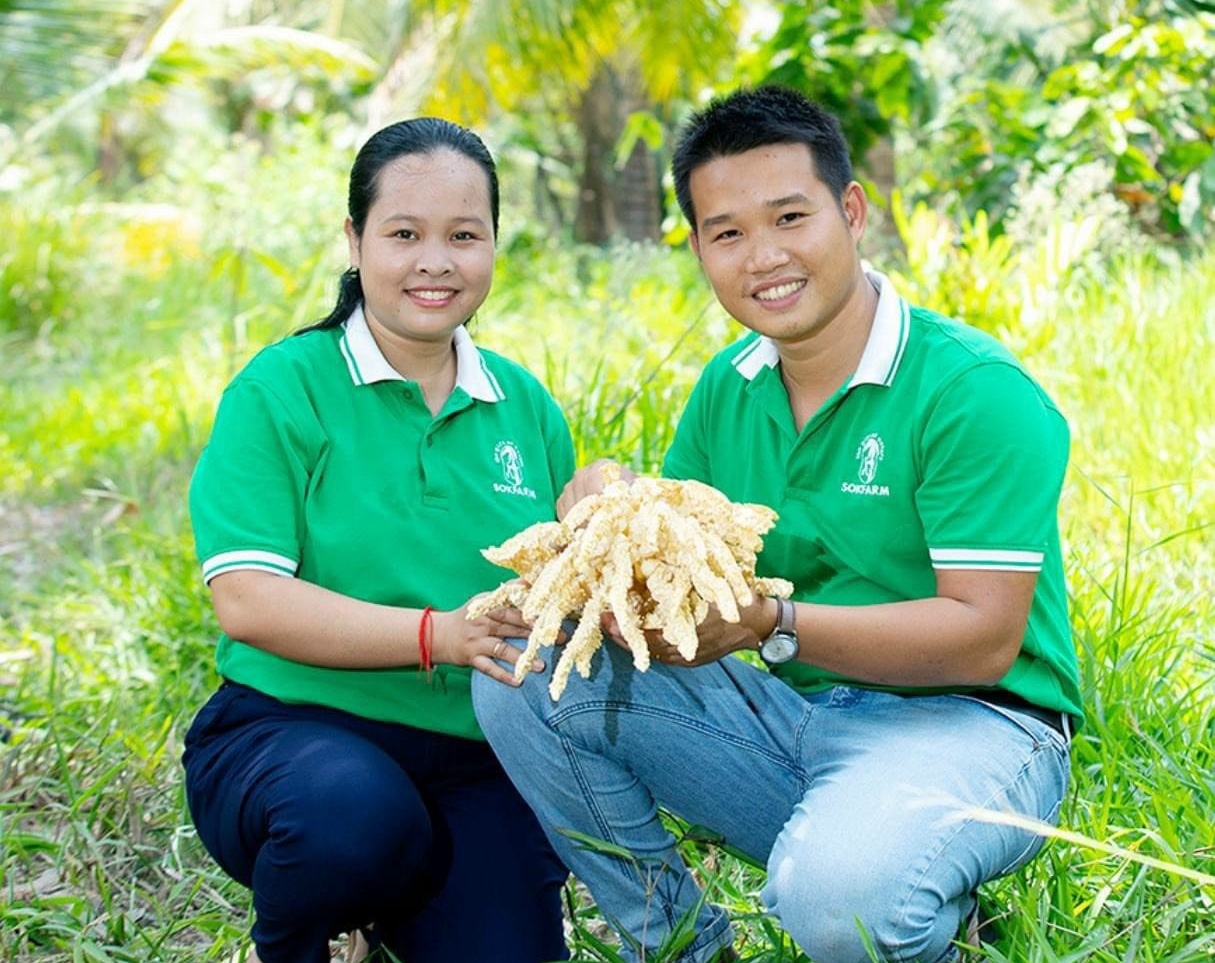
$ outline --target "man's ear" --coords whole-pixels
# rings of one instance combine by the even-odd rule
[[[851,233],[855,240],[859,241],[863,234],[867,223],[868,207],[867,197],[862,186],[857,181],[852,181],[846,188],[841,199],[843,211]]]
[[[348,241],[349,253],[349,262],[352,269],[359,269],[360,253],[360,239],[354,228],[351,218],[347,217],[344,223],[344,230]]]

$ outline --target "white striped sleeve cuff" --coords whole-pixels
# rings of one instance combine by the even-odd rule
[[[1032,551],[955,548],[944,549],[938,548],[930,548],[930,559],[934,569],[955,569],[1038,572],[1042,566],[1044,553]]]
[[[257,570],[293,578],[298,567],[298,562],[294,559],[271,552],[252,550],[239,550],[217,554],[205,560],[202,567],[204,581],[208,582],[217,575],[236,570]]]

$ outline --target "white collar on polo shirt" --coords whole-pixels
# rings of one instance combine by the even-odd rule
[[[369,329],[361,303],[344,323],[340,347],[355,385],[365,385],[378,382],[407,380],[385,358]],[[456,355],[456,387],[461,388],[473,399],[488,402],[504,400],[505,396],[498,383],[488,369],[482,356],[465,327],[461,325],[452,333]]]
[[[856,371],[849,383],[849,388],[862,384],[888,385],[892,384],[905,350],[909,331],[909,308],[906,302],[898,295],[889,279],[879,272],[867,271],[866,275],[879,292],[879,300],[870,334]],[[738,354],[733,363],[738,373],[749,381],[765,368],[774,368],[779,362],[779,353],[774,341],[762,335],[749,347]]]

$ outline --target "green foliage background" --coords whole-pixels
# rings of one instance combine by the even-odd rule
[[[196,571],[184,493],[222,386],[255,349],[326,312],[346,253],[341,235],[345,179],[376,57],[314,76],[262,64],[242,75],[216,46],[204,59],[179,37],[148,61],[139,79],[67,114],[32,148],[22,139],[118,54],[89,46],[67,77],[19,74],[27,106],[5,101],[0,146],[18,147],[0,167],[0,795],[0,958],[24,961],[228,959],[243,948],[249,901],[203,854],[185,812],[178,759],[184,727],[213,684],[214,617]],[[774,77],[831,90],[869,144],[893,143],[900,171],[885,203],[892,234],[867,238],[865,251],[910,297],[993,330],[1026,360],[1071,419],[1075,446],[1061,513],[1089,723],[1077,739],[1064,831],[1026,872],[989,888],[1005,934],[977,955],[990,961],[1210,961],[1215,953],[1215,583],[1215,387],[1215,257],[1205,245],[1210,223],[1211,91],[1200,82],[1211,31],[1200,4],[1100,4],[1061,27],[1046,4],[1011,5],[1002,26],[977,32],[967,4],[889,4],[886,26],[866,21],[861,4],[774,6],[766,31],[717,82]],[[486,118],[486,136],[501,158],[505,203],[497,282],[475,326],[481,342],[530,362],[568,411],[582,461],[608,455],[656,471],[684,398],[705,359],[739,333],[718,309],[685,248],[619,241],[601,248],[573,243],[540,199],[546,182],[560,205],[577,179],[539,119],[521,108]],[[688,841],[686,856],[738,921],[744,960],[793,961],[802,957],[758,906],[759,874],[709,845]],[[570,943],[580,961],[619,958],[592,901],[570,885]],[[96,139],[108,115],[131,149],[116,180],[99,174]],[[661,158],[669,124],[688,106],[676,98],[641,123]],[[133,16],[155,5],[113,2],[95,12]],[[36,7],[45,18],[73,7],[59,0]],[[9,51],[26,34],[4,30],[0,42]],[[151,123],[171,104],[172,124]],[[23,6],[0,2],[2,19]]]

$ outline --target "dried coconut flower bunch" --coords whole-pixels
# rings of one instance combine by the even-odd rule
[[[572,668],[588,678],[593,655],[601,645],[600,616],[611,611],[640,671],[648,670],[651,657],[644,630],[655,629],[687,659],[695,658],[698,642],[696,630],[713,604],[726,621],[739,621],[739,607],[752,603],[755,594],[788,598],[793,588],[787,580],[756,578],[754,570],[763,535],[776,522],[777,514],[764,505],[733,503],[716,489],[698,482],[650,478],[622,481],[615,466],[607,467],[603,492],[581,499],[561,522],[536,523],[499,545],[482,551],[487,560],[516,571],[522,579],[507,582],[469,607],[468,618],[473,619],[499,606],[515,606],[533,626],[526,650],[515,666],[515,679],[523,679],[541,647],[555,645],[563,619],[576,614],[580,623],[563,649],[550,685],[550,696],[556,701],[564,690]]]

